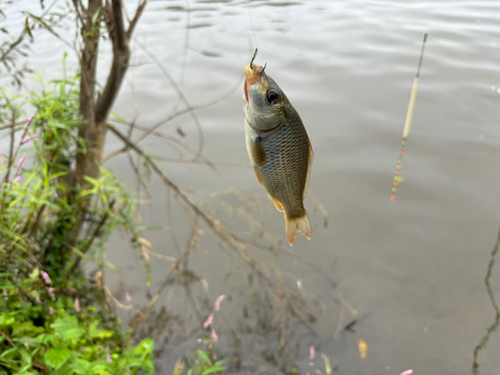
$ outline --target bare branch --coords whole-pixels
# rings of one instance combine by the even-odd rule
[[[128,41],[131,38],[134,31],[136,25],[138,21],[141,16],[143,11],[147,4],[148,0],[143,0],[139,6],[138,7],[135,15],[133,19],[130,23],[129,27],[126,33]]]

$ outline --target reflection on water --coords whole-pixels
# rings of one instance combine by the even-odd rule
[[[495,262],[495,257],[499,249],[500,243],[500,230],[499,232],[497,241],[493,250],[491,254],[491,258],[488,267],[487,273],[485,279],[485,283],[491,303],[495,311],[495,319],[491,325],[487,330],[487,332],[478,345],[474,348],[474,356],[473,361],[472,372],[474,375],[479,374],[479,367],[478,356],[479,352],[487,346],[490,336],[494,332],[498,326],[500,322],[500,310],[495,300],[491,285],[490,280]]]

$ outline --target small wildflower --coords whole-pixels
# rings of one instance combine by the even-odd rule
[[[54,289],[51,287],[49,287],[48,290],[48,292],[53,302],[54,300],[55,302],[56,298],[54,293]]]
[[[125,296],[126,302],[130,305],[131,305],[132,299],[129,293],[127,292],[126,291]]]
[[[36,133],[35,135],[29,136],[31,137],[24,138],[21,142],[22,146],[23,145],[29,142],[37,137]]]
[[[316,373],[317,375],[321,375],[321,371],[318,369],[317,368]]]
[[[204,328],[208,328],[213,322],[214,315],[212,314],[211,314],[203,325]]]
[[[32,115],[28,120],[24,128],[21,138],[22,140],[26,135],[28,130],[35,117],[35,115]]]
[[[41,270],[40,273],[41,274],[43,279],[45,283],[45,284],[49,285],[51,284],[51,280],[49,276],[45,271]]]
[[[143,348],[146,350],[149,349],[149,345],[145,344],[143,344]]]
[[[29,344],[26,342],[24,342],[24,346],[27,347],[25,348],[29,350]]]
[[[202,339],[200,337],[198,340],[197,338],[197,343],[200,344],[202,343]]]
[[[310,375],[309,371],[308,373],[307,371],[306,375]]]
[[[0,167],[1,167],[3,160],[3,156],[0,150]]]
[[[408,369],[410,370],[407,370],[401,373],[400,375],[409,375],[413,374],[413,370],[412,369]]]
[[[3,293],[5,300],[8,300],[8,293],[6,289],[3,289]]]
[[[17,176],[21,170],[23,164],[25,160],[27,155],[25,153],[21,158],[19,162],[15,172],[15,176]]]
[[[216,353],[213,353],[212,357],[213,361],[216,361],[217,360],[217,356]]]
[[[113,363],[113,360],[109,352],[106,354],[107,360],[108,363]]]
[[[215,311],[220,311],[220,306],[221,302],[227,297],[224,295],[219,296],[216,300],[214,305],[215,307]]]
[[[309,365],[309,366],[314,367],[314,362],[310,362]]]
[[[53,312],[53,307],[49,307],[49,312],[52,316]]]
[[[75,298],[74,303],[75,310],[78,312],[80,312],[81,308],[80,310],[80,306],[79,299],[77,298]]]
[[[17,184],[20,180],[20,176],[19,176],[15,177],[15,178],[13,182],[15,184]]]
[[[314,346],[311,345],[310,348],[310,355],[309,359],[312,360],[315,358],[315,350]]]
[[[211,344],[210,345],[209,343],[208,348],[210,351],[213,347],[213,345]]]
[[[211,336],[212,340],[216,342],[218,341],[218,337],[215,331],[216,330],[212,330],[211,332]]]

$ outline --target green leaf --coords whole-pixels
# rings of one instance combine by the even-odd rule
[[[212,362],[208,356],[208,354],[201,350],[197,350],[197,353],[200,358],[204,360],[204,362],[210,365],[212,364]]]
[[[15,318],[6,313],[2,313],[0,316],[0,327],[5,326],[9,326],[15,323]]]
[[[38,327],[34,326],[32,320],[16,324],[13,327],[13,336],[17,337],[24,336],[28,336],[32,337],[44,331],[44,327]]]
[[[32,39],[33,37],[31,31],[31,29],[29,23],[28,18],[26,18],[25,23],[25,28],[28,33],[29,34]]]
[[[73,361],[73,371],[77,373],[78,374],[85,375],[89,371],[91,363],[83,359],[77,358],[76,357]]]
[[[154,349],[154,341],[151,339],[144,339],[135,347],[133,351],[133,355],[148,353],[152,353]]]
[[[56,334],[58,334],[61,338],[63,340],[77,339],[81,337],[85,332],[78,324],[76,317],[67,315],[62,318],[58,318],[51,326],[54,330]]]
[[[73,375],[74,373],[72,364],[69,362],[67,362],[60,367],[60,368],[53,371],[51,371],[51,375]]]
[[[52,367],[52,368],[57,369],[63,365],[68,359],[72,353],[72,351],[66,348],[51,348],[46,352],[44,357],[47,364]]]
[[[6,358],[10,355],[9,354],[13,353],[17,354],[19,350],[19,348],[18,347],[14,347],[4,351],[0,356],[0,358]]]
[[[31,367],[32,362],[32,358],[31,356],[26,349],[22,348],[21,350],[20,348],[20,352],[23,364],[25,364],[29,367],[27,368]]]
[[[121,116],[117,114],[111,113],[110,112],[109,117],[110,117],[115,119],[123,123],[127,123],[127,121]]]
[[[103,339],[110,338],[113,336],[113,332],[108,330],[98,329],[90,331],[90,334],[93,339]]]

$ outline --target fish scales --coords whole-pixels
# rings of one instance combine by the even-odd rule
[[[298,113],[292,107],[290,111],[290,115],[286,122],[275,130],[269,133],[259,133],[262,140],[262,144],[266,157],[266,161],[262,166],[256,165],[255,167],[263,180],[264,186],[271,196],[281,203],[288,218],[293,219],[304,216],[305,212],[302,200],[307,177],[308,169],[309,142],[308,137]]]

